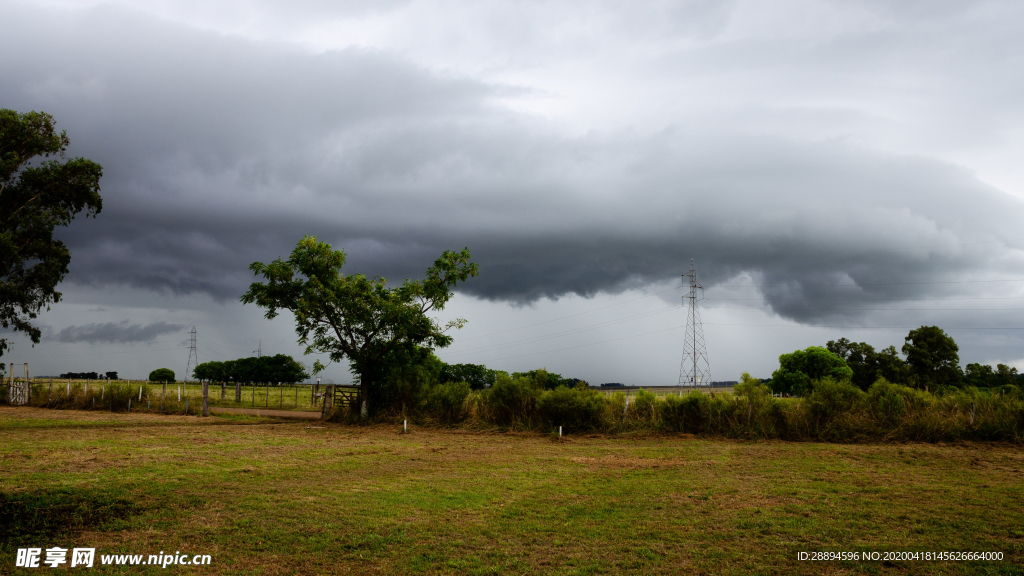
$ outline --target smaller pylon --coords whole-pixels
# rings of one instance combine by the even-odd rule
[[[186,381],[192,377],[192,370],[198,366],[197,341],[197,332],[194,324],[190,332],[190,349],[188,362],[184,378]]]

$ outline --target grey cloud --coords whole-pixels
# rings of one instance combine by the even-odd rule
[[[92,323],[79,326],[68,326],[55,333],[52,338],[60,342],[71,343],[77,342],[126,344],[152,342],[159,336],[181,331],[186,326],[177,324],[171,324],[161,321],[143,325],[137,324],[131,324],[127,320],[117,323]]]
[[[4,61],[0,74],[9,80],[0,89],[6,107],[48,110],[67,131],[77,152],[103,163],[105,208],[97,221],[77,222],[60,234],[73,252],[69,281],[90,285],[121,284],[178,294],[205,293],[223,300],[236,299],[252,279],[247,264],[285,256],[303,234],[313,234],[348,251],[351,270],[397,279],[418,276],[443,249],[471,247],[482,274],[461,289],[483,298],[521,302],[573,293],[590,295],[672,280],[694,256],[709,289],[747,273],[765,287],[758,291],[777,314],[804,322],[863,318],[858,312],[821,310],[838,293],[830,284],[855,284],[842,295],[850,303],[887,302],[952,293],[951,278],[1014,276],[1023,256],[1012,242],[1023,211],[1020,203],[950,163],[874,150],[854,143],[763,134],[723,120],[676,125],[652,136],[630,132],[566,136],[538,120],[497,107],[494,100],[512,92],[508,87],[428,71],[391,56],[363,49],[312,55],[286,45],[259,43],[176,27],[106,7],[41,26],[30,10],[13,14],[15,33],[0,40],[0,48],[31,46],[38,59]],[[91,325],[69,331],[68,338],[111,330],[118,325]],[[766,126],[779,119],[769,110],[757,112]]]

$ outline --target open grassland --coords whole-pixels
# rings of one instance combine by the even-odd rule
[[[953,444],[840,445],[820,443],[746,442],[677,436],[552,438],[542,435],[417,429],[402,435],[396,426],[358,427],[237,417],[206,417],[0,408],[0,572],[14,572],[14,547],[23,546],[97,547],[99,553],[157,554],[161,551],[211,554],[211,566],[166,570],[207,574],[428,573],[488,574],[881,573],[1024,574],[1024,450],[1007,444]],[[798,562],[798,551],[950,551],[1003,552],[1002,562]],[[155,567],[99,568],[95,572],[166,572]]]

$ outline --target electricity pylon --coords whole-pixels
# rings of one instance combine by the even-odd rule
[[[190,349],[188,362],[184,378],[187,381],[191,376],[191,371],[198,365],[198,361],[196,333],[196,329],[194,324],[190,332]]]
[[[698,283],[694,263],[691,259],[691,267],[688,273],[682,275],[683,279],[688,279],[689,291],[683,298],[684,305],[688,305],[688,312],[683,354],[681,364],[679,380],[679,386],[711,386],[712,379],[697,301],[703,298],[703,287]],[[697,290],[702,294],[698,297]]]

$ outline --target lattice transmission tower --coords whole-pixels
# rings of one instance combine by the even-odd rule
[[[191,376],[192,369],[198,366],[197,341],[196,337],[197,333],[194,324],[190,332],[190,349],[188,362],[185,374],[183,379],[187,381]]]
[[[694,263],[691,259],[691,267],[688,273],[681,275],[689,284],[689,292],[683,296],[684,306],[688,306],[688,312],[683,354],[681,364],[679,380],[679,386],[710,386],[712,381],[710,369],[698,306],[698,300],[703,298],[703,287],[698,283]]]

